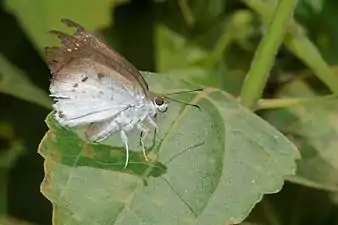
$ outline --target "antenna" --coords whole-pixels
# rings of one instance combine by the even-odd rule
[[[196,88],[198,89],[194,89],[186,91],[174,92],[166,94],[164,95],[166,96],[171,95],[182,94],[194,92],[198,91],[202,91],[205,89],[201,88]]]
[[[182,94],[194,92],[199,91],[203,91],[203,88],[196,88],[198,89],[194,89],[186,91],[172,92],[173,93],[164,94],[163,97],[170,100],[183,104],[194,107],[200,110],[201,112],[201,109],[199,105],[195,104],[193,104],[185,102],[169,97],[167,96],[171,95]]]
[[[187,105],[194,107],[200,110],[201,112],[201,109],[199,105],[195,104],[193,104],[185,102],[175,99],[174,99],[170,97],[165,96],[165,98],[169,99],[176,102]]]

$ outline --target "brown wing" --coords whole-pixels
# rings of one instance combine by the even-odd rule
[[[119,75],[123,76],[132,82],[140,85],[146,95],[149,89],[147,84],[143,77],[140,73],[133,65],[117,52],[107,46],[96,38],[94,35],[87,31],[80,25],[68,19],[62,19],[61,21],[70,27],[74,27],[77,29],[74,35],[69,35],[59,31],[53,30],[49,33],[56,35],[64,45],[60,47],[46,47],[47,62],[53,75],[56,76],[60,70],[76,59],[83,58],[88,58],[92,61],[108,67],[116,71]]]

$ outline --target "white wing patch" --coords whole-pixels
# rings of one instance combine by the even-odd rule
[[[111,76],[106,76],[102,74],[98,74],[88,69],[86,72],[81,72],[76,74],[66,75],[60,79],[54,80],[50,88],[51,95],[56,101],[53,106],[56,112],[56,118],[61,125],[72,126],[84,125],[105,120],[115,116],[120,112],[128,108],[133,106],[139,102],[141,98],[145,98],[144,94],[131,89],[124,85],[120,84],[118,79]]]

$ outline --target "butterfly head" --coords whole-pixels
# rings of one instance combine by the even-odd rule
[[[168,102],[165,97],[157,94],[151,93],[150,92],[151,100],[153,105],[156,110],[155,115],[158,112],[163,113],[167,111],[168,107]]]

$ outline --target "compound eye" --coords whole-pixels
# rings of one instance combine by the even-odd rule
[[[166,112],[167,110],[167,105],[163,97],[156,97],[154,101],[155,104],[158,111],[161,112]]]
[[[161,97],[156,97],[155,100],[155,104],[158,106],[162,106],[164,103],[164,99]]]

